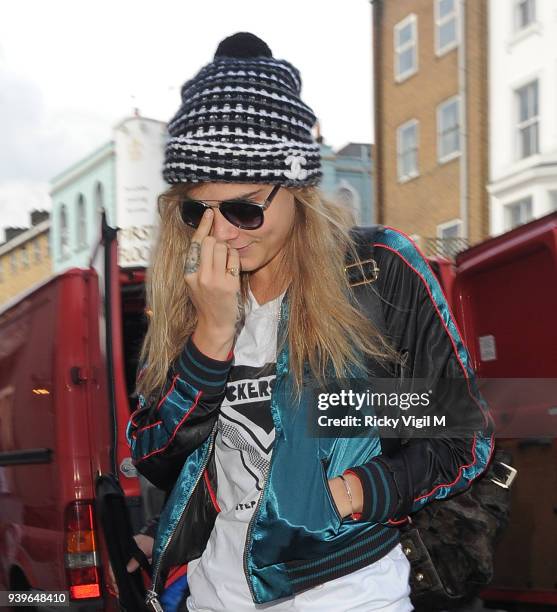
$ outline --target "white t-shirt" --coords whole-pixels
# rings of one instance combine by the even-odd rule
[[[317,610],[321,612],[337,611],[367,612],[374,610],[393,612],[406,612],[413,609],[409,599],[409,563],[399,545],[379,561],[349,574],[288,597],[264,604],[254,604],[246,579],[243,559],[248,525],[264,486],[264,477],[270,461],[274,439],[274,427],[270,407],[271,393],[276,374],[276,347],[279,309],[284,293],[271,301],[259,306],[250,290],[245,322],[235,344],[234,357],[219,418],[215,447],[215,461],[217,472],[217,502],[221,510],[217,515],[214,526],[202,556],[188,563],[187,576],[190,593],[186,603],[190,612],[244,612],[256,610],[271,610],[275,612]]]

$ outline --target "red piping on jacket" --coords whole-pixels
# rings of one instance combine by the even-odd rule
[[[207,488],[213,504],[217,512],[221,512],[221,510],[218,504],[215,493],[211,486],[208,475],[207,468],[204,471],[204,477]]]
[[[132,433],[132,437],[135,439],[137,438],[137,434],[142,431],[152,428],[162,423],[162,420],[160,420],[147,426],[143,427],[137,431]]]
[[[169,390],[165,395],[159,402],[157,406],[156,411],[158,411],[163,403],[165,402],[167,398],[173,391],[175,387],[177,378],[178,378],[178,375],[175,375],[172,381],[172,382],[171,386]]]
[[[159,449],[157,449],[140,458],[132,462],[135,464],[153,455],[161,452],[166,449],[173,440],[175,436],[177,431],[184,422],[195,408],[197,405],[199,400],[203,393],[202,391],[199,391],[196,396],[194,402],[188,411],[181,420],[176,427],[171,436],[165,445]],[[145,427],[145,428],[138,430],[137,434],[138,433],[149,427],[150,426]]]
[[[172,382],[170,389],[160,401],[156,409],[158,411],[163,402],[166,400],[170,393],[174,390],[176,382],[178,375],[175,375]],[[140,405],[133,413],[130,418],[133,426],[138,427],[138,425],[134,420],[134,416],[142,409]],[[139,430],[147,429],[148,427]],[[139,399],[138,402],[139,405]]]

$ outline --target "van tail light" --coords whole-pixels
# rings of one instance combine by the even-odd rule
[[[76,600],[89,598],[100,597],[101,591],[99,564],[100,560],[97,544],[98,540],[95,529],[94,511],[92,502],[77,501],[70,504],[66,509],[65,522],[65,564],[70,594],[70,598]]]

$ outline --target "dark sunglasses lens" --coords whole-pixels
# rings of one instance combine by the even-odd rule
[[[234,200],[221,203],[220,211],[227,220],[234,225],[243,229],[257,229],[263,224],[263,210],[258,206],[246,201],[240,200]]]
[[[197,228],[206,209],[204,205],[198,201],[186,199],[180,203],[180,209],[181,217],[184,223],[192,227]]]

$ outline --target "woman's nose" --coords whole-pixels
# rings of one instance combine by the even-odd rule
[[[240,230],[235,226],[226,220],[218,208],[213,208],[214,217],[211,234],[219,242],[226,242],[235,239],[238,235]]]

